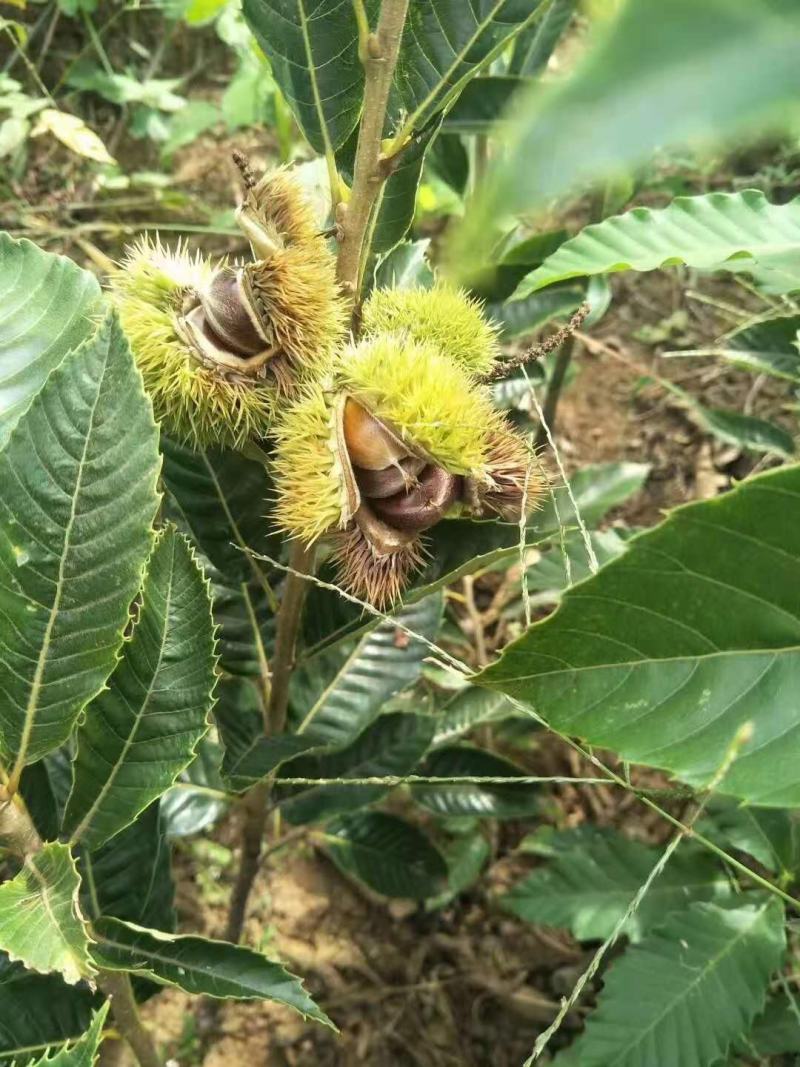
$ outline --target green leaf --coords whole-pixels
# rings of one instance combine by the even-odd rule
[[[185,539],[169,528],[159,538],[149,563],[138,620],[106,689],[94,702],[78,731],[73,784],[64,819],[64,831],[74,841],[94,849],[128,825],[172,784],[180,772],[190,763],[199,740],[207,730],[215,678],[214,640],[208,589]]]
[[[577,0],[553,0],[541,19],[517,37],[508,69],[509,74],[531,76],[537,76],[544,70],[556,46],[570,23],[577,6]]]
[[[800,723],[794,694],[800,686],[800,627],[795,592],[800,586],[800,466],[791,466],[754,478],[724,496],[675,509],[663,524],[631,540],[628,551],[564,595],[559,610],[508,647],[501,658],[473,680],[531,704],[554,729],[618,751],[625,759],[663,768],[694,785],[706,786],[726,760],[732,740],[745,723],[753,723],[754,737],[743,748],[718,787],[722,793],[767,806],[793,806],[800,802],[796,765],[800,752]]]
[[[549,843],[550,862],[537,868],[501,898],[502,907],[526,921],[569,930],[578,940],[601,940],[609,937],[657,862],[662,850],[646,846],[615,832],[586,826],[555,834]],[[635,914],[625,925],[624,932],[634,940],[639,940],[646,931],[660,924],[668,913],[685,909],[693,901],[723,898],[729,895],[730,887],[724,871],[711,855],[694,848],[676,854],[652,886]]]
[[[246,582],[226,579],[206,560],[204,570],[211,583],[214,621],[217,629],[217,645],[220,670],[227,674],[261,680],[269,650],[274,641],[276,619],[274,611],[279,599],[277,590],[273,591],[267,576],[259,572],[260,577]]]
[[[798,348],[798,333],[800,329],[800,315],[788,315],[763,319],[734,332],[718,347],[702,350],[668,353],[672,356],[713,355],[743,369],[794,382],[800,381],[800,352]]]
[[[161,145],[161,158],[167,160],[179,149],[193,142],[203,133],[220,122],[223,116],[218,106],[205,100],[189,100],[169,123],[169,136]]]
[[[444,907],[474,884],[478,879],[491,853],[491,845],[480,831],[453,839],[444,850],[448,868],[447,887],[445,891],[426,901],[426,910],[431,911]]]
[[[584,290],[576,285],[553,286],[544,292],[537,292],[524,299],[517,299],[502,303],[494,302],[487,304],[486,314],[500,324],[502,339],[508,340],[527,335],[535,331],[555,318],[565,318],[580,307],[585,298]]]
[[[514,298],[519,299],[554,283],[577,277],[628,270],[647,271],[683,263],[700,269],[721,269],[731,260],[757,260],[764,255],[771,257],[777,254],[797,255],[800,248],[800,199],[781,205],[771,204],[758,190],[746,190],[740,193],[714,193],[693,197],[678,197],[663,209],[636,208],[587,227],[575,237],[564,243],[519,285]]]
[[[307,661],[296,673],[292,681],[292,703],[302,716],[296,732],[322,745],[346,745],[356,738],[381,711],[388,700],[419,678],[423,661],[431,653],[428,645],[399,629],[395,621],[431,641],[435,640],[441,623],[443,604],[441,595],[434,595],[400,609],[391,617],[371,627],[344,658],[338,649]]]
[[[597,1007],[573,1049],[580,1067],[644,1067],[656,1063],[680,1063],[680,1067],[706,1067],[725,1055],[732,1040],[745,1031],[763,1005],[770,974],[780,965],[785,949],[782,908],[777,900],[725,908],[709,903],[697,903],[667,919],[664,925],[612,964],[607,973]]]
[[[71,852],[66,845],[54,842],[44,845],[41,850],[26,856],[21,870],[15,877],[0,885],[0,949],[29,968],[42,973],[57,972],[71,985],[95,973],[89,954],[89,935],[78,905],[80,879]]]
[[[177,781],[161,798],[160,807],[168,839],[193,835],[214,824],[226,808],[226,800],[221,794],[224,789],[220,771],[221,753],[220,746],[206,735],[199,744],[196,756]],[[218,683],[216,693],[220,690],[222,683]]]
[[[539,791],[529,783],[524,785],[504,784],[417,784],[410,786],[413,800],[438,816],[470,816],[498,818],[524,818],[540,811]],[[524,775],[524,771],[508,760],[469,745],[450,745],[435,750],[421,767],[418,774],[428,777],[515,777]]]
[[[484,63],[502,50],[506,43],[540,16],[541,0],[412,0],[402,41],[395,82],[396,94],[395,109],[408,112],[408,123],[415,131],[423,128],[433,115],[451,103]]]
[[[458,133],[468,135],[488,134],[494,123],[498,121],[509,106],[515,95],[526,83],[525,79],[516,76],[498,75],[474,77],[467,85],[445,117],[443,129],[449,133]]]
[[[336,815],[361,808],[375,801],[390,791],[391,786],[333,785],[281,787],[281,778],[356,778],[402,776],[412,773],[431,744],[435,720],[430,716],[398,712],[381,716],[364,730],[347,748],[331,753],[303,756],[282,765],[277,782],[276,794],[282,816],[292,824],[324,821]]]
[[[194,995],[200,994],[220,999],[251,1000],[270,1000],[290,1006],[305,1017],[333,1028],[333,1024],[307,995],[299,979],[289,973],[279,964],[248,948],[192,935],[179,936],[148,929],[111,918],[101,918],[93,926],[99,943],[93,950],[100,966],[117,970],[133,971],[164,985],[174,986]]]
[[[573,531],[565,537],[563,545],[554,545],[532,566],[528,569],[527,580],[529,594],[536,595],[545,602],[558,600],[560,594],[570,586],[589,577],[591,573],[590,564],[584,539],[580,531]],[[590,532],[589,536],[596,559],[602,565],[622,554],[627,547],[627,541],[614,529]],[[570,568],[567,574],[567,560]]]
[[[793,456],[796,451],[793,437],[787,430],[773,422],[734,411],[707,407],[694,401],[692,408],[696,418],[702,427],[724,442],[752,451],[763,452],[771,452],[786,458]]]
[[[421,287],[430,288],[434,282],[434,276],[427,259],[431,240],[425,240],[402,242],[382,259],[376,271],[375,286],[379,288],[400,289]]]
[[[437,135],[440,123],[436,122],[428,126],[401,155],[397,166],[383,188],[377,220],[370,248],[372,253],[380,254],[388,251],[400,242],[409,230],[414,218],[417,191],[420,181],[425,154],[431,142]]]
[[[74,1044],[68,1048],[64,1048],[52,1055],[47,1053],[29,1067],[93,1067],[97,1061],[102,1035],[103,1025],[105,1021],[109,1006],[107,1001],[94,1014],[88,1031]]]
[[[479,725],[498,721],[517,714],[516,709],[504,695],[469,685],[450,699],[435,716],[435,730],[433,741],[436,746],[457,740]]]
[[[196,452],[162,437],[164,460],[163,478],[168,491],[167,512],[192,538],[203,553],[226,580],[240,582],[251,577],[259,565],[249,561],[244,549],[276,556],[279,543],[265,518],[267,503],[272,487],[262,464],[229,450],[208,449]]]
[[[781,874],[790,873],[795,870],[800,852],[797,823],[792,812],[785,809],[766,809],[743,806],[722,797],[713,797],[706,810],[707,816],[702,822],[702,827],[707,835],[721,841],[727,847],[731,846],[747,853],[769,870]]]
[[[757,1018],[745,1041],[735,1041],[735,1048],[745,1055],[752,1055],[753,1049],[761,1057],[779,1056],[788,1053],[800,1053],[800,1022],[794,1000],[782,993],[768,999],[765,1009]]]
[[[465,194],[470,173],[470,161],[464,142],[459,135],[440,132],[432,145],[426,158],[426,170],[437,177],[461,197]]]
[[[358,121],[361,110],[364,74],[358,54],[358,36],[356,19],[352,3],[341,0],[243,0],[244,16],[270,63],[273,75],[307,140],[318,153],[325,153],[326,147],[337,148],[345,142]]]
[[[539,233],[516,241],[504,249],[490,265],[476,273],[470,280],[470,288],[475,295],[491,303],[504,300],[512,294],[520,281],[537,267],[561,246],[569,235],[563,229]]]
[[[644,486],[651,469],[649,464],[622,461],[589,465],[576,472],[570,480],[571,498],[562,487],[557,493],[555,503],[552,498],[540,512],[534,514],[535,530],[558,531],[561,524],[570,526],[576,522],[576,506],[585,524],[595,526],[614,508],[626,502]]]
[[[418,899],[433,896],[442,889],[448,872],[443,857],[422,832],[397,817],[380,812],[369,811],[345,815],[325,829],[325,841],[330,857],[342,871],[362,881],[373,890],[385,896]]]
[[[265,736],[263,713],[256,688],[250,679],[231,678],[223,680],[219,687],[214,715],[223,746],[222,777],[228,788],[236,792],[245,791],[272,772],[285,761],[320,746],[315,738],[292,735]]]
[[[31,1056],[45,1052],[49,1048],[80,1038],[89,1026],[93,1007],[99,1006],[99,998],[92,995],[86,985],[67,986],[58,975],[42,975],[26,970],[20,965],[0,957],[0,1059],[5,1064],[29,1064]]]
[[[5,757],[15,759],[14,773],[60,745],[69,735],[80,712],[100,690],[113,666],[151,542],[151,527],[157,503],[156,486],[158,463],[156,427],[128,346],[115,319],[109,318],[91,340],[72,353],[52,374],[14,430],[0,457],[0,611],[4,619],[0,641],[0,731]]]
[[[95,919],[103,915],[171,931],[175,926],[174,897],[170,851],[165,835],[165,827],[157,801],[139,815],[136,820],[119,833],[110,841],[93,851],[83,850],[78,862],[82,873],[82,905],[85,913]]]
[[[100,287],[92,274],[79,268],[65,257],[44,252],[27,240],[17,241],[0,232],[0,448],[4,444],[21,414],[44,383],[47,376],[61,361],[66,353],[88,338],[96,326],[96,317],[100,307]]]
[[[800,89],[800,76],[793,45],[800,27],[800,11],[792,0],[703,0],[671,0],[667,6],[655,0],[630,0],[606,32],[597,32],[594,44],[570,74],[548,86],[535,85],[516,105],[515,114],[504,130],[507,149],[499,158],[452,248],[452,261],[464,269],[482,260],[496,216],[526,211],[583,183],[615,175],[649,158],[656,150],[689,143],[716,143],[740,133],[763,136],[765,130],[786,124]]]

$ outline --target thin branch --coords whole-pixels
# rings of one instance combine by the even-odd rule
[[[285,585],[282,594],[272,666],[269,710],[270,730],[273,735],[284,731],[288,704],[288,690],[290,678],[295,665],[295,654],[302,611],[308,589],[307,576],[313,572],[315,549],[306,547],[300,540],[292,543]]]
[[[538,429],[534,444],[535,449],[542,449],[547,443],[548,437],[545,424],[550,427],[551,434],[554,434],[556,412],[562,389],[572,357],[575,339],[574,335],[567,338],[558,350],[546,390],[543,406],[544,419]]]
[[[99,973],[98,984],[102,991],[110,998],[111,1008],[116,1026],[131,1048],[141,1067],[163,1067],[164,1062],[160,1056],[151,1035],[142,1022],[140,1017],[128,974],[121,971],[104,970]]]
[[[585,302],[574,313],[565,327],[561,328],[551,336],[505,361],[497,365],[481,379],[487,383],[506,377],[511,373],[532,361],[541,359],[562,346],[579,330],[590,311],[590,306]]]
[[[389,95],[408,8],[409,0],[383,0],[376,31],[367,36],[364,59],[365,77],[364,107],[357,144],[352,191],[347,206],[341,214],[340,227],[341,242],[337,264],[337,276],[344,289],[352,295],[354,302],[358,301],[360,268],[365,241],[376,202],[390,169],[382,166],[381,147]]]

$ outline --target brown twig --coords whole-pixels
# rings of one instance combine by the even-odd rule
[[[573,314],[566,326],[544,340],[499,364],[484,376],[482,380],[487,383],[506,377],[511,373],[529,362],[542,358],[564,345],[580,328],[590,311],[590,306],[584,302]]]
[[[163,1067],[163,1061],[158,1052],[152,1036],[141,1021],[128,974],[125,972],[108,970],[100,972],[98,984],[101,989],[110,999],[113,1016],[118,1029],[130,1046],[141,1067]]]

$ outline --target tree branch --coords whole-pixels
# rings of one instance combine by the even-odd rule
[[[141,1067],[163,1067],[163,1063],[151,1035],[141,1021],[128,974],[120,971],[104,970],[99,973],[98,984],[102,991],[110,998],[113,1017],[119,1031],[130,1046]]]
[[[383,167],[381,147],[388,100],[408,8],[409,0],[383,0],[376,31],[366,38],[363,60],[365,71],[364,109],[359,132],[351,194],[339,223],[341,244],[337,264],[337,275],[340,283],[357,305],[360,288],[360,270],[369,223],[381,189],[391,168]]]

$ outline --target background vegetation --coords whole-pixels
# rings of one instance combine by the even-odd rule
[[[276,762],[259,729],[286,559],[265,518],[270,483],[261,463],[229,451],[195,452],[161,437],[162,532],[149,564],[141,612],[158,620],[166,590],[178,591],[186,627],[169,637],[185,669],[177,715],[196,752],[191,763],[155,737],[150,777],[135,778],[137,818],[93,807],[61,712],[58,695],[43,707],[54,732],[20,730],[10,670],[0,720],[6,779],[19,786],[44,847],[21,868],[11,847],[0,892],[0,1056],[19,1064],[78,1038],[62,1064],[91,1064],[102,1031],[117,1033],[85,979],[131,972],[160,1056],[176,1063],[508,1065],[711,1067],[793,1063],[800,1051],[797,986],[798,622],[800,485],[796,457],[800,310],[800,158],[795,135],[800,17],[789,0],[412,1],[383,134],[386,154],[402,147],[375,213],[364,287],[430,286],[437,271],[468,287],[498,322],[510,361],[585,309],[570,338],[492,384],[495,401],[539,445],[551,492],[526,527],[447,520],[436,529],[429,565],[400,610],[387,619],[364,614],[321,577],[309,593],[289,702],[289,749]],[[91,457],[112,509],[117,606],[89,590],[108,634],[134,597],[156,507],[157,443],[116,326],[87,339],[110,266],[146,230],[216,255],[247,252],[233,215],[240,189],[231,150],[246,151],[257,168],[293,163],[323,217],[352,184],[363,93],[364,24],[375,27],[379,5],[247,1],[131,4],[93,0],[14,0],[0,20],[0,447],[0,636],[24,631],[7,605],[48,596],[35,546],[19,534],[40,522],[21,476],[51,437],[56,400],[81,398],[86,379],[75,360],[46,377],[76,345],[107,408]],[[242,813],[265,775],[276,775],[262,860],[241,942],[259,954],[220,945],[238,867]],[[60,909],[47,936],[17,918],[40,903],[44,884]],[[137,677],[150,652],[141,633],[126,644],[124,667]],[[87,700],[111,669],[100,654],[86,664]],[[218,627],[214,730],[203,733],[212,702],[212,623]],[[230,998],[212,1019],[189,998],[201,993]],[[172,955],[147,931],[179,931]]]

